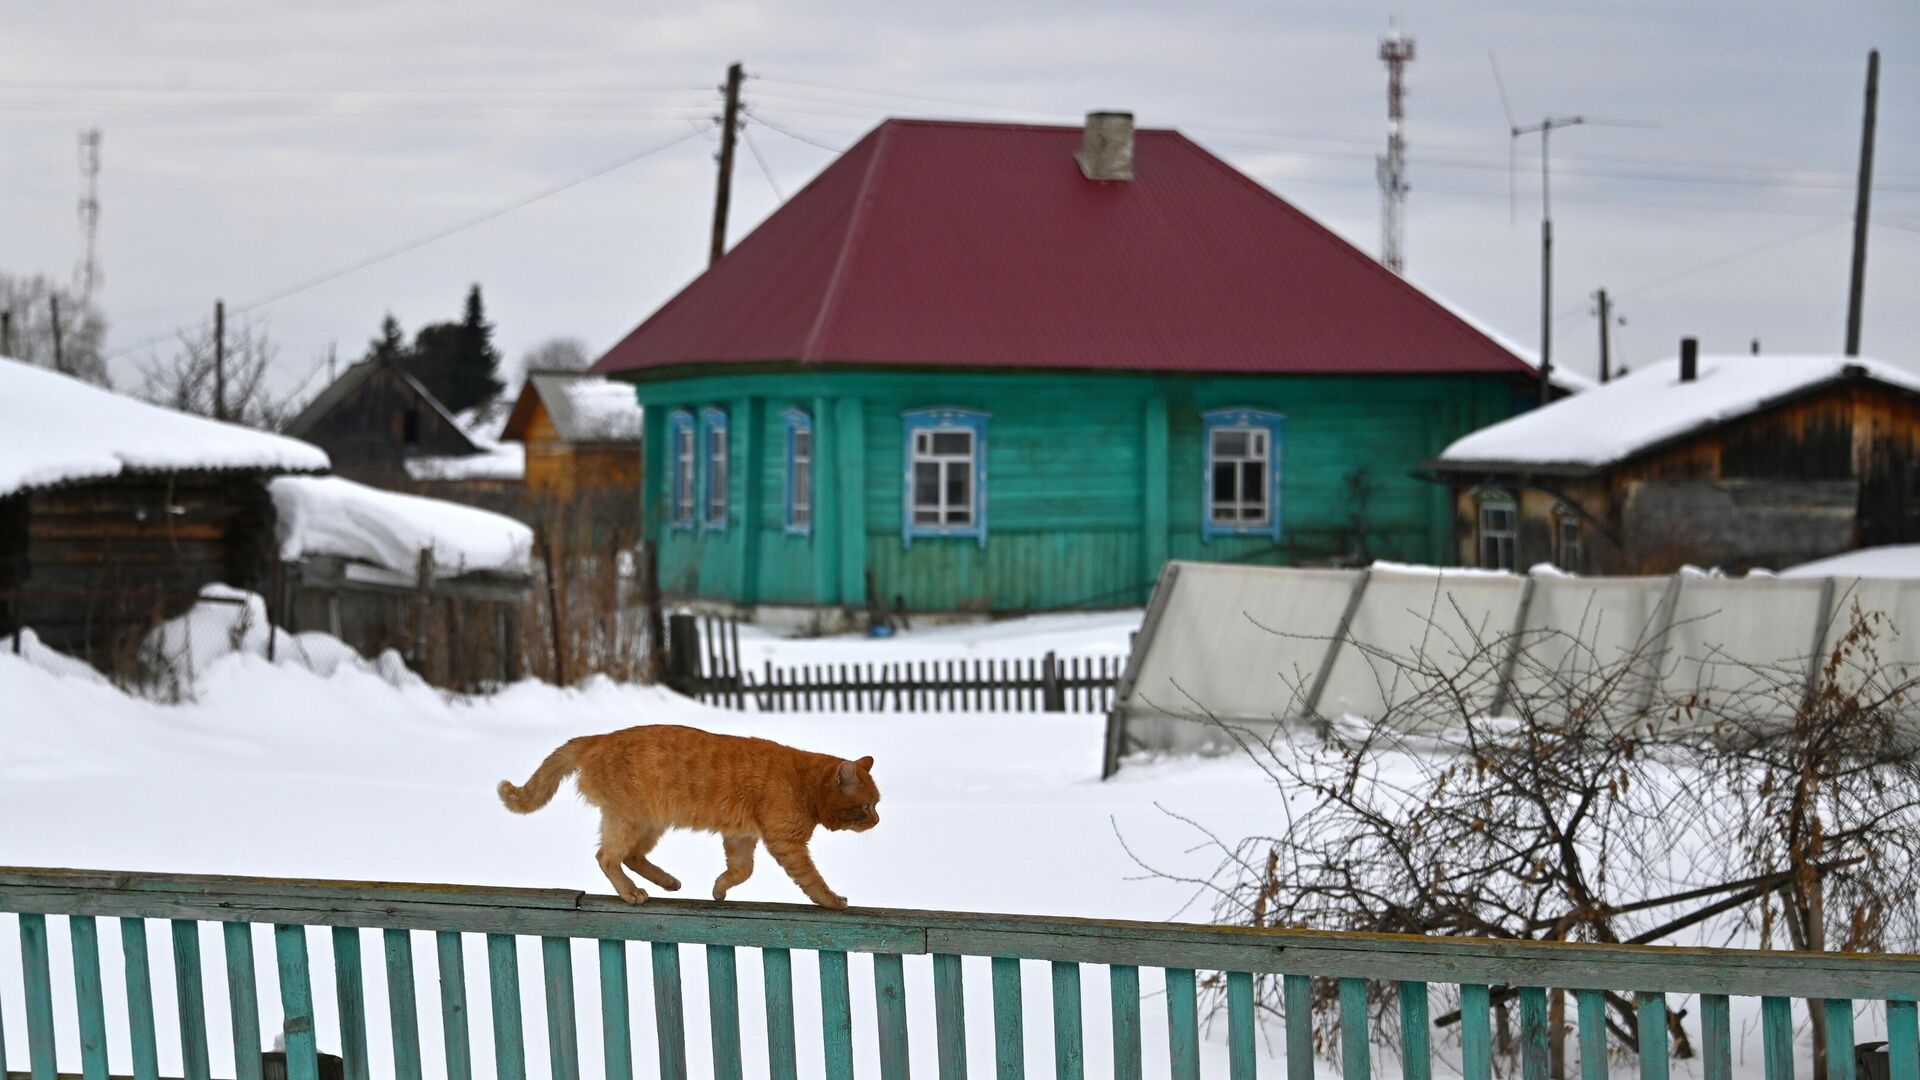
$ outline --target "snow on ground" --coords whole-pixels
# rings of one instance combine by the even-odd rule
[[[1146,878],[1121,843],[1163,869],[1204,876],[1215,864],[1179,814],[1228,838],[1271,831],[1281,809],[1263,774],[1240,758],[1129,765],[1112,783],[1098,781],[1103,718],[1070,714],[745,714],[704,707],[659,690],[594,681],[573,690],[523,682],[484,699],[451,696],[365,664],[267,663],[247,622],[230,606],[198,627],[200,640],[238,642],[231,654],[196,653],[196,682],[183,705],[143,701],[49,661],[0,657],[0,863],[127,870],[464,883],[609,891],[592,857],[596,817],[570,791],[531,817],[510,815],[493,791],[503,777],[519,782],[564,738],[642,723],[682,722],[852,757],[870,754],[883,796],[883,824],[867,834],[820,834],[813,850],[828,882],[858,905],[1146,919],[1206,917],[1190,886]],[[849,637],[787,642],[753,635],[752,654],[797,663],[814,654],[923,656],[1122,652],[1139,612],[1055,615],[1003,624],[925,628],[882,642]],[[214,1075],[233,1075],[221,938],[212,925],[201,928]],[[671,833],[654,856],[699,896],[724,863],[716,837]],[[601,1074],[595,944],[578,942],[574,952],[582,1075]],[[932,974],[927,957],[906,959],[914,1072],[933,1075]],[[538,946],[519,944],[529,1075],[545,1075],[548,1058]],[[742,1034],[747,1075],[766,1075],[758,952],[739,950]],[[794,953],[801,1075],[818,1075],[821,1052],[815,956]],[[976,1075],[992,1069],[992,1005],[986,960],[967,961],[969,1056]],[[655,1073],[650,964],[643,945],[628,946],[637,1075]],[[490,1076],[492,1053],[484,944],[469,934],[466,965],[476,1075]],[[163,1075],[180,1075],[167,931],[150,926]],[[1088,965],[1083,978],[1087,1075],[1111,1073],[1105,972]],[[1039,1075],[1052,1055],[1047,966],[1025,965],[1027,1058]],[[682,949],[688,1048],[697,1076],[709,1069],[703,955]],[[426,1074],[442,1073],[433,943],[414,935]],[[877,1076],[871,961],[855,957],[852,982],[858,1075]],[[321,1046],[338,1048],[329,935],[309,931]],[[63,1064],[78,1061],[65,929],[56,918],[51,935]],[[25,1032],[17,937],[7,928],[0,948],[0,1031]],[[365,964],[374,1076],[391,1075],[384,964]],[[1153,1075],[1167,1059],[1161,975],[1142,973],[1145,1052]],[[764,854],[736,900],[802,902],[797,889]],[[117,933],[101,933],[106,1001],[123,1001]],[[279,1025],[277,976],[269,959],[258,963],[263,1022],[270,1033]],[[1204,1033],[1204,1075],[1225,1075],[1225,1026]],[[112,1071],[130,1067],[123,1015],[108,1009]],[[1280,1075],[1280,1042],[1273,1030],[1261,1042],[1264,1075]],[[1741,1075],[1759,1075],[1757,1032],[1739,1061]],[[7,1066],[26,1068],[25,1038],[13,1037]],[[270,933],[255,928],[256,957],[273,956]],[[1675,1062],[1675,1077],[1698,1075],[1693,1062]]]
[[[404,575],[414,574],[420,551],[432,549],[436,575],[447,576],[486,571],[526,574],[531,570],[532,529],[504,515],[448,501],[375,489],[340,477],[280,477],[269,483],[278,516],[277,533],[283,559],[296,559],[306,555],[330,555],[363,561]]]
[[[108,478],[126,471],[240,470],[320,472],[331,465],[324,451],[298,440],[195,416],[137,400],[47,369],[0,356],[0,431],[5,433],[4,452],[0,452],[0,498],[22,489],[71,481]]]
[[[1509,462],[1599,465],[1614,462],[1656,443],[1718,421],[1750,412],[1767,402],[1842,375],[1847,368],[1857,366],[1879,381],[1910,389],[1920,389],[1920,376],[1892,365],[1860,357],[1777,355],[1699,356],[1697,378],[1691,383],[1679,382],[1678,357],[1652,363],[1608,383],[1476,431],[1447,446],[1439,459],[1446,462]]]
[[[484,444],[481,453],[463,455],[410,457],[404,463],[410,480],[421,481],[496,480],[523,480],[525,472],[525,447],[518,443]]]
[[[1818,577],[1896,579],[1920,579],[1920,545],[1890,545],[1852,551],[1791,567],[1780,572],[1781,577]]]

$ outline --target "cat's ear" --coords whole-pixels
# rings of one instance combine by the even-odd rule
[[[858,790],[859,780],[859,773],[857,763],[849,761],[841,761],[838,767],[836,776],[838,789],[843,792],[850,793]]]
[[[871,756],[864,756],[856,762],[862,771],[870,773],[875,759]]]

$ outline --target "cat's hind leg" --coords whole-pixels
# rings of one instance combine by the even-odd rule
[[[622,863],[643,831],[640,823],[603,812],[597,862],[621,899],[630,904],[639,904],[646,899],[647,894],[635,885],[622,868]]]
[[[768,836],[765,841],[769,852],[807,896],[816,904],[831,909],[844,909],[848,900],[832,891],[827,885],[812,861],[806,841],[802,839],[777,839]]]
[[[713,896],[716,901],[724,900],[728,891],[746,880],[752,874],[754,851],[759,839],[753,834],[725,835],[723,841],[726,858],[726,868],[716,880],[713,889]]]
[[[665,831],[663,827],[643,824],[638,826],[639,830],[624,859],[624,863],[647,880],[669,891],[678,891],[681,887],[681,881],[650,861],[647,856],[656,845]]]

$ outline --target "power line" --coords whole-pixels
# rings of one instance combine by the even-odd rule
[[[767,162],[752,137],[750,130],[743,127],[742,132],[743,139],[765,178],[774,192],[778,201],[784,203],[785,197]]]
[[[1632,287],[1611,292],[1614,299],[1643,294],[1792,244],[1829,230],[1842,222],[1835,220],[1775,238],[1764,243],[1748,247]],[[1587,306],[1583,303],[1555,313],[1553,317],[1556,322],[1588,312]]]
[[[747,105],[746,110],[748,116],[774,131],[794,140],[837,154],[845,153],[844,148],[836,147],[799,133],[769,118],[764,114]]]
[[[24,81],[0,81],[0,91],[40,91],[94,93],[280,95],[326,94],[404,95],[468,95],[520,97],[530,94],[621,94],[710,93],[710,87],[690,84],[648,85],[611,84],[594,86],[451,86],[441,87],[353,84],[291,86],[277,87],[235,84],[225,85],[191,85],[164,83],[71,83]]]

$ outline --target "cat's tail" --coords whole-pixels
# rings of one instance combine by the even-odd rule
[[[527,814],[544,807],[553,798],[562,780],[578,771],[577,756],[581,740],[575,739],[561,745],[542,762],[524,785],[517,786],[503,779],[498,786],[498,794],[505,807],[514,813]]]

